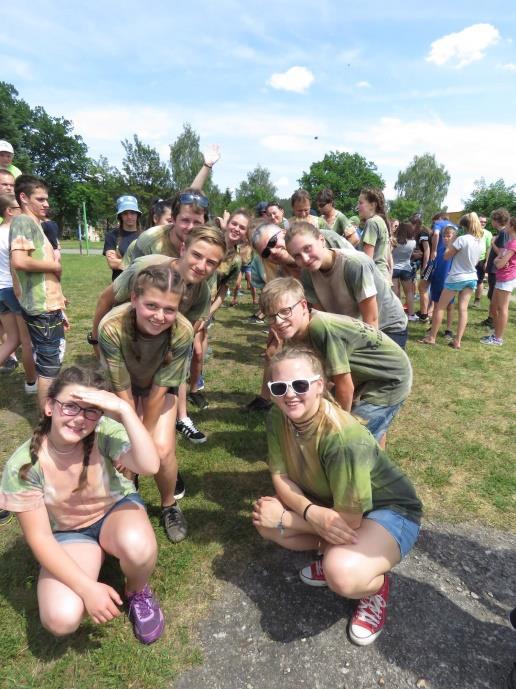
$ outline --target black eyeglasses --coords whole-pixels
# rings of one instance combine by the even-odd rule
[[[291,306],[280,309],[277,313],[266,315],[266,321],[273,324],[278,316],[282,320],[287,319],[292,316],[293,309],[303,300],[300,300]]]
[[[283,232],[280,230],[270,238],[265,247],[261,253],[261,257],[267,259],[270,255],[272,249],[276,247],[278,240],[278,236]]]
[[[311,383],[321,378],[320,374],[310,378],[304,379],[299,379],[287,381],[273,381],[267,383],[269,390],[274,397],[284,397],[289,387],[298,395],[306,394],[310,387]]]
[[[180,194],[179,199],[181,204],[186,204],[188,205],[193,204],[205,209],[209,207],[209,201],[207,197],[203,195],[198,194],[189,192],[185,192]]]
[[[73,417],[78,416],[82,411],[85,418],[92,421],[99,419],[103,412],[102,410],[96,407],[91,407],[85,408],[73,402],[62,402],[56,398],[52,398],[59,406],[61,413],[66,416]]]

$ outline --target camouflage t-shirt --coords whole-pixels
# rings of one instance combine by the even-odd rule
[[[269,457],[268,461],[271,474],[284,474],[309,497],[319,504],[341,511],[363,514],[375,509],[389,508],[398,512],[416,523],[420,522],[422,507],[411,482],[379,446],[368,430],[349,414],[336,405],[323,398],[318,412],[301,431],[275,406],[270,412],[267,423]]]
[[[391,406],[404,401],[409,395],[412,382],[412,368],[408,356],[392,339],[378,330],[360,320],[332,313],[314,312],[311,317],[307,333],[308,343],[321,355],[328,377],[350,373],[355,387],[354,398],[377,406]]]
[[[407,326],[407,317],[400,302],[372,260],[362,252],[333,249],[335,260],[331,269],[327,271],[302,271],[301,278],[307,299],[314,304],[320,304],[325,311],[355,317],[360,317],[359,303],[372,296],[376,296],[378,305],[378,315],[379,329],[396,332],[404,330]]]
[[[128,390],[132,385],[141,390],[149,390],[153,384],[162,387],[177,387],[186,380],[190,350],[193,340],[193,328],[187,319],[179,313],[173,325],[161,334],[154,336],[142,334],[136,329],[135,312],[130,302],[114,307],[99,323],[99,344],[103,363],[107,369],[114,391]]]
[[[173,225],[159,225],[145,230],[138,238],[138,239],[129,246],[123,258],[122,267],[125,269],[135,259],[142,256],[152,254],[161,254],[175,258],[179,258],[179,253],[170,240],[170,232]]]
[[[62,530],[67,531],[87,527],[102,518],[110,508],[125,496],[136,491],[134,484],[115,469],[114,464],[123,463],[123,454],[130,450],[129,440],[124,426],[104,416],[95,429],[95,440],[87,470],[87,483],[83,490],[75,492],[82,469],[82,461],[68,467],[66,471],[58,468],[45,449],[45,440],[38,454],[38,461],[29,469],[26,482],[20,478],[19,471],[22,466],[30,463],[30,440],[21,445],[8,460],[4,468],[0,489],[0,507],[16,513],[35,510],[45,504],[53,531]]]
[[[16,293],[19,301],[25,312],[31,315],[37,315],[57,311],[63,309],[65,304],[60,282],[55,273],[51,272],[32,272],[20,270],[16,270]],[[29,252],[30,257],[36,260],[49,260],[54,261],[54,254],[52,246],[46,237],[40,225],[28,215],[20,215],[12,220],[10,227],[9,242],[11,253],[16,250],[21,250]]]
[[[229,284],[231,280],[237,277],[240,271],[242,263],[241,257],[236,248],[232,248],[228,250],[224,259],[219,265],[216,272],[217,278],[216,288],[217,292],[221,286]]]
[[[361,239],[358,247],[360,251],[363,251],[364,244],[368,244],[374,246],[373,260],[389,283],[391,285],[391,276],[388,263],[390,250],[389,232],[383,218],[376,215],[366,221]]]
[[[113,289],[115,304],[120,304],[130,300],[132,287],[136,278],[143,269],[153,265],[174,265],[177,260],[161,254],[152,254],[138,258],[117,277],[113,283]],[[206,281],[186,285],[185,290],[179,308],[180,312],[193,324],[198,320],[204,320],[209,313],[211,292]]]

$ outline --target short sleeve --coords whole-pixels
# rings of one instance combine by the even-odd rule
[[[373,505],[372,494],[371,469],[378,449],[377,443],[364,427],[353,424],[348,433],[344,431],[328,434],[321,442],[320,455],[332,493],[334,510],[362,514],[372,509]],[[357,436],[352,438],[348,437],[350,433]]]
[[[117,462],[121,456],[130,450],[131,445],[126,431],[123,425],[107,417],[103,417],[97,428],[97,441],[100,454],[105,458],[109,460],[113,463]]]
[[[176,321],[176,325],[172,333],[169,352],[171,356],[171,361],[162,365],[157,371],[153,379],[153,384],[163,387],[177,387],[186,381],[190,360],[190,352],[193,341],[193,328],[185,317],[178,313]]]
[[[458,251],[462,249],[465,246],[466,240],[464,235],[456,238],[453,242],[453,247]]]
[[[16,513],[35,510],[44,505],[44,478],[38,463],[30,467],[27,474],[27,479],[23,480],[19,475],[20,469],[23,465],[31,463],[30,454],[30,439],[16,450],[14,454],[8,459],[3,471],[0,486],[0,508]]]
[[[126,367],[122,352],[121,334],[116,326],[116,322],[101,323],[99,327],[99,344],[102,360],[108,373],[112,386],[115,391],[121,391],[129,389],[131,385],[130,375]]]
[[[200,286],[199,293],[197,296],[195,303],[193,303],[187,314],[184,314],[192,324],[197,321],[206,319],[209,313],[211,301],[211,292],[206,282],[203,281]]]
[[[112,283],[115,304],[121,304],[129,300],[131,295],[131,289],[132,281],[138,272],[135,268],[135,264],[132,264],[131,266],[121,272]]]
[[[281,445],[281,437],[283,421],[281,413],[277,407],[273,407],[268,416],[266,421],[268,450],[268,463],[271,474],[287,474],[287,467],[283,455]]]
[[[315,348],[320,354],[324,362],[327,376],[332,376],[350,373],[350,367],[346,343],[342,336],[333,332],[331,324],[327,320],[322,317],[314,316],[310,322],[309,329],[310,341]]]
[[[33,220],[27,216],[21,215],[13,219],[10,226],[9,238],[10,248],[11,252],[17,250],[21,250],[29,252],[34,251],[36,247],[35,236],[35,232],[39,229]]]
[[[116,247],[117,242],[116,233],[115,231],[111,231],[106,234],[104,244],[103,251],[103,255],[106,255],[107,251],[114,250],[116,251],[117,245]]]
[[[374,278],[374,263],[371,259],[365,262],[348,257],[344,265],[344,280],[350,292],[358,303],[366,299],[377,295],[377,291]]]
[[[380,235],[379,228],[377,222],[372,219],[367,220],[361,240],[362,244],[366,244],[370,245],[375,246],[379,239]]]

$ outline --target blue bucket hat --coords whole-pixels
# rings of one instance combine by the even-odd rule
[[[118,198],[116,203],[117,205],[117,215],[119,215],[125,211],[134,211],[141,215],[141,211],[139,210],[138,205],[137,199],[133,196],[125,195]]]

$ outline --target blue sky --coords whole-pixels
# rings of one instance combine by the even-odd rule
[[[239,2],[134,2],[34,0],[28,4],[11,3],[0,10],[0,79],[14,84],[25,101],[72,120],[95,158],[104,153],[112,164],[120,164],[123,153],[120,140],[136,133],[167,158],[168,146],[179,134],[184,122],[190,122],[201,137],[201,144],[220,143],[223,155],[214,173],[220,187],[234,188],[257,163],[269,168],[281,196],[291,195],[302,172],[330,150],[357,152],[376,163],[387,184],[386,195],[393,199],[397,172],[408,165],[415,154],[433,152],[453,177],[447,201],[450,210],[459,209],[481,175],[491,182],[502,176],[508,183],[516,182],[513,162],[516,152],[516,46],[512,40],[516,26],[516,5],[511,2],[444,2],[437,0],[422,7],[413,2],[268,0]]]

